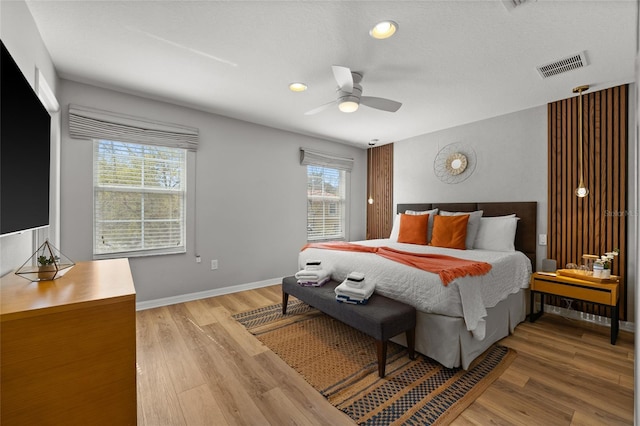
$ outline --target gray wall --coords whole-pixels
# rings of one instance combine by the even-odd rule
[[[538,201],[538,234],[547,233],[547,119],[546,106],[534,108],[433,133],[419,136],[396,143],[394,150],[394,203],[428,202],[499,201]],[[477,158],[477,165],[472,175],[463,182],[455,184],[445,184],[435,174],[433,169],[434,161],[439,150],[451,143],[462,143],[474,148]],[[546,247],[538,246],[537,257],[539,262],[546,257]]]
[[[299,147],[307,147],[355,158],[349,194],[351,199],[349,240],[365,239],[366,169],[366,150],[303,136],[174,105],[61,79],[61,103],[63,107],[61,169],[61,237],[65,254],[76,261],[92,259],[92,142],[69,138],[67,124],[67,107],[72,103],[200,128],[200,146],[197,154],[190,154],[188,188],[190,192],[186,254],[130,258],[138,302],[217,289],[242,284],[257,283],[292,274],[297,270],[297,254],[306,240],[306,168],[299,165]],[[210,268],[212,258],[219,261],[219,269],[212,272]],[[202,263],[196,264],[195,255],[201,255]]]
[[[24,1],[0,1],[0,37],[30,84],[35,88],[36,67],[41,71],[53,91],[57,94],[58,79],[52,62],[33,19]],[[0,237],[0,276],[19,268],[31,255],[43,239],[48,237],[55,246],[60,246],[56,238],[58,217],[57,212],[57,190],[56,185],[57,163],[57,153],[59,141],[59,114],[54,114],[51,121],[52,131],[52,198],[50,206],[50,217],[51,229],[43,231],[30,231],[20,234]],[[25,144],[25,153],[29,148]]]

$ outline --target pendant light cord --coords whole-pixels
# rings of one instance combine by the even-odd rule
[[[369,196],[367,202],[367,203],[371,205],[375,202],[372,197],[373,177],[372,166],[373,152],[373,148],[379,140],[377,139],[372,139],[369,143],[369,147],[367,151],[368,166],[367,175],[367,180]]]
[[[373,204],[373,199],[371,194],[372,190],[372,183],[373,179],[372,172],[372,148],[368,148],[368,179],[369,193],[368,202],[369,204]]]
[[[578,107],[579,112],[578,116],[580,121],[578,130],[579,132],[579,158],[580,176],[580,180],[579,185],[582,186],[584,185],[583,174],[583,125],[582,102],[582,90],[580,90],[579,95],[579,103]]]
[[[589,191],[584,184],[583,161],[583,127],[582,98],[582,92],[589,89],[589,85],[585,85],[574,88],[573,91],[575,93],[579,93],[578,116],[579,123],[578,124],[578,143],[579,177],[579,183],[578,187],[575,192],[578,197],[582,198],[586,197],[589,193]]]

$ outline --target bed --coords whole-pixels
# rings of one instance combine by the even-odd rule
[[[402,243],[392,235],[390,239],[370,240],[355,243],[364,246],[385,247],[415,253],[441,254],[491,264],[491,271],[485,275],[458,277],[445,286],[438,275],[402,264],[371,253],[349,252],[310,247],[300,252],[298,265],[302,268],[308,260],[321,260],[323,266],[330,269],[334,280],[342,281],[350,271],[364,272],[368,280],[374,280],[376,284],[376,293],[414,306],[417,311],[415,350],[450,368],[457,367],[468,368],[474,359],[497,341],[509,335],[526,316],[525,292],[533,266],[535,266],[537,202],[488,202],[484,203],[440,203],[398,204],[397,213],[413,213],[437,210],[440,214],[448,212],[461,214],[482,211],[482,218],[497,218],[483,220],[485,235],[490,223],[495,223],[510,215],[517,217],[513,239],[513,250],[496,250],[490,245],[481,249],[463,250]],[[404,334],[391,339],[405,345]]]

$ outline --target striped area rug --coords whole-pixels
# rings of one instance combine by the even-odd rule
[[[374,339],[326,315],[294,298],[290,299],[286,316],[281,315],[282,305],[278,304],[235,315],[234,318],[301,375],[332,404],[347,414],[360,425],[442,425],[450,423],[467,407],[497,378],[503,373],[517,354],[512,349],[495,345],[477,359],[469,370],[449,369],[426,357],[419,354],[415,360],[409,360],[405,347],[389,342],[385,378],[379,378],[377,372],[377,361]]]

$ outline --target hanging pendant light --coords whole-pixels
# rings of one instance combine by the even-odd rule
[[[375,144],[378,140],[379,139],[372,139],[369,143],[370,148],[368,150],[368,166],[369,194],[368,201],[367,199],[368,204],[372,205],[374,202],[374,200],[371,194],[372,188],[373,177],[372,170],[372,149]]]
[[[578,154],[579,166],[579,184],[575,191],[576,196],[582,198],[586,197],[589,193],[588,188],[584,185],[583,166],[583,127],[582,104],[582,92],[589,89],[589,85],[583,85],[573,89],[573,93],[579,93],[579,101],[578,110],[579,124],[578,128],[579,136]]]

